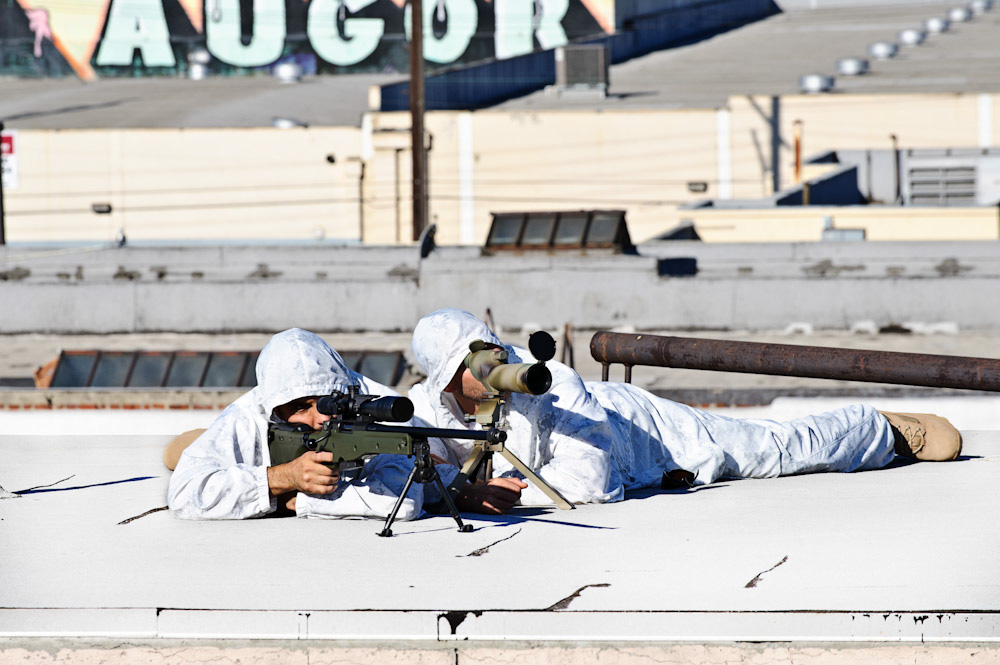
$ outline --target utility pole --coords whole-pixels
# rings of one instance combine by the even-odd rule
[[[422,0],[410,0],[411,15],[410,70],[409,96],[411,119],[412,188],[413,198],[412,240],[417,241],[427,224],[427,180],[426,157],[424,141],[424,112],[425,108],[424,63],[422,43],[423,19]]]
[[[775,193],[781,190],[781,175],[780,171],[781,153],[780,113],[781,109],[781,98],[778,96],[772,96],[771,101],[771,115],[770,119],[771,129],[771,150],[772,172],[772,191]]]
[[[4,213],[3,186],[2,177],[0,175],[0,246],[5,245],[5,236]],[[4,127],[3,122],[0,122],[0,134],[2,134]]]

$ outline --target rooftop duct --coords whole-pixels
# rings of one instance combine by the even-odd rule
[[[974,14],[982,14],[991,9],[993,4],[992,0],[973,0],[970,4],[970,8]]]

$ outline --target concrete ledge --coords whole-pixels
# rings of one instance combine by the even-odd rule
[[[60,409],[163,410],[221,410],[245,393],[249,389],[222,390],[202,389],[177,390],[173,388],[160,390],[110,389],[0,389],[0,410],[17,411]]]
[[[997,643],[1000,650],[1000,612],[972,611],[933,611],[927,612],[859,611],[576,611],[554,610],[532,611],[486,610],[328,611],[131,608],[48,608],[44,609],[0,609],[0,637],[112,637],[123,638],[332,640],[471,641],[634,642],[781,642],[785,641],[858,642],[962,642]]]
[[[421,261],[415,248],[230,247],[126,248],[84,255],[41,256],[0,250],[0,263],[23,271],[0,290],[0,310],[15,313],[0,320],[0,333],[38,332],[95,333],[168,331],[239,332],[274,331],[294,326],[330,332],[411,330],[421,316],[442,306],[457,306],[479,314],[489,308],[502,327],[529,322],[552,329],[571,323],[577,328],[607,328],[627,322],[639,330],[725,329],[780,330],[798,321],[819,329],[846,329],[863,320],[877,327],[908,322],[950,323],[957,329],[1000,329],[1000,310],[979,305],[993,300],[1000,280],[1000,244],[976,242],[926,243],[842,243],[719,245],[684,241],[639,246],[640,256],[602,253],[499,253],[487,257],[479,247],[442,247]],[[698,273],[681,277],[662,275],[657,269],[662,259],[694,259]],[[60,282],[58,274],[74,271],[80,262],[83,278]],[[163,269],[163,280],[150,272],[155,263]],[[114,277],[121,272],[137,275],[133,280]]]
[[[950,665],[954,663],[993,663],[1000,654],[1000,646],[993,644],[855,645],[822,643],[789,645],[768,643],[742,644],[683,644],[598,642],[564,643],[509,641],[490,643],[410,643],[397,641],[328,643],[312,641],[280,642],[261,640],[231,642],[170,640],[112,641],[33,639],[0,639],[0,663],[16,663],[20,665],[48,665],[55,662],[148,664],[173,663],[220,663],[306,665],[310,663],[336,662],[374,664],[405,662],[417,665],[507,665],[511,662],[527,665],[577,665],[581,662],[622,665],[674,662],[695,665],[720,665],[782,663],[827,665],[831,663],[878,665],[895,665],[905,661],[917,665]]]

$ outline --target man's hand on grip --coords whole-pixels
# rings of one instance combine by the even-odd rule
[[[333,462],[333,454],[329,452],[318,452],[309,451],[294,460],[285,464],[269,467],[267,470],[269,487],[272,495],[276,496],[289,491],[298,491],[310,494],[328,494],[333,492],[339,482],[340,474],[338,469],[332,469],[324,464]]]

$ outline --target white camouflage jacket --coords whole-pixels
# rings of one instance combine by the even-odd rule
[[[359,384],[362,394],[397,395],[391,389],[348,369],[341,357],[317,335],[300,329],[291,329],[275,335],[260,353],[256,368],[258,385],[227,407],[203,434],[185,450],[169,482],[168,504],[174,516],[189,519],[239,519],[264,516],[277,510],[276,498],[271,496],[267,476],[270,457],[267,442],[268,424],[277,421],[273,408],[302,397],[328,395],[335,391],[345,392],[348,385]],[[367,462],[357,477],[343,479],[335,492],[329,495],[297,494],[296,511],[299,517],[384,517],[388,515],[412,467],[412,460],[400,455],[380,455]],[[434,487],[414,484],[396,519],[412,519],[421,515],[426,493],[427,504],[439,501],[440,497]],[[446,485],[458,471],[453,467],[438,466],[439,472]],[[435,453],[448,454],[435,448]]]
[[[690,407],[665,400],[627,383],[584,382],[576,372],[560,362],[548,361],[553,380],[549,392],[539,396],[516,394],[511,395],[507,448],[571,502],[580,503],[620,501],[626,489],[657,486],[664,471],[683,469],[697,474],[697,484],[709,483],[726,473],[726,454],[714,441],[705,420],[713,417]],[[416,416],[439,427],[468,428],[476,426],[465,423],[455,398],[443,392],[469,351],[469,342],[479,339],[506,347],[511,363],[535,361],[527,350],[504,345],[486,325],[462,309],[441,309],[423,318],[416,326],[412,343],[415,357],[428,376],[426,381],[410,389],[409,397],[415,404]],[[530,484],[522,493],[522,505],[551,504],[551,500]],[[472,451],[468,441],[444,440],[460,462]],[[495,472],[499,475],[519,475],[504,459],[494,455]]]

